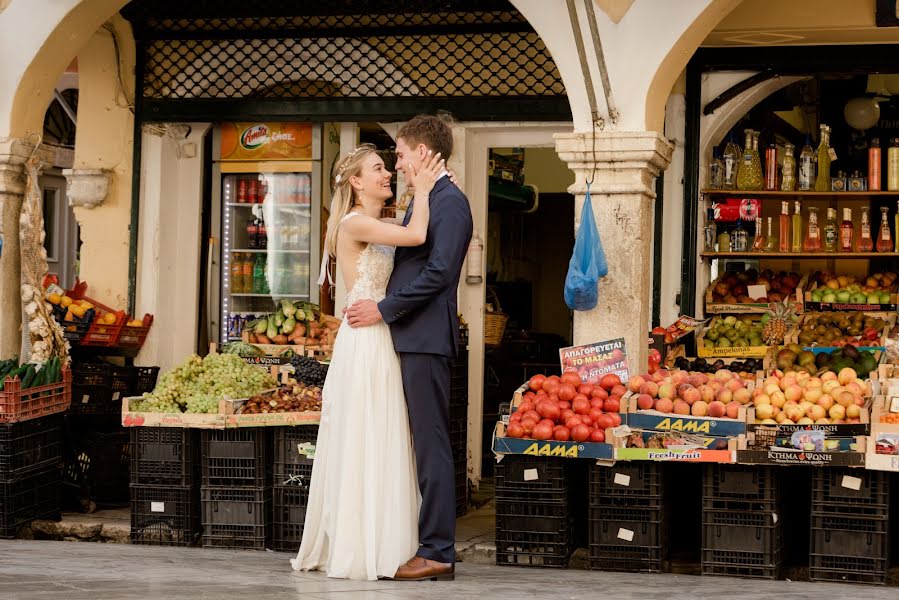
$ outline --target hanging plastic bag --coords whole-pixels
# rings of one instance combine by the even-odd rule
[[[598,300],[598,280],[608,274],[608,267],[593,213],[590,191],[588,184],[579,227],[565,283],[564,299],[570,309],[584,311],[594,308]]]

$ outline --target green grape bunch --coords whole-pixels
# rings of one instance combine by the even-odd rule
[[[170,412],[217,413],[220,398],[240,399],[252,396],[277,384],[276,379],[265,369],[245,363],[237,354],[209,354],[204,358],[194,355],[187,358],[183,363],[163,374],[153,392],[144,394],[142,398],[132,404],[132,409],[139,412]]]

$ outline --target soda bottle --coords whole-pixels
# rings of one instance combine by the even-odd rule
[[[235,253],[232,258],[230,273],[230,285],[232,293],[244,293],[242,271],[242,258],[240,253]]]
[[[247,181],[241,177],[238,182],[237,191],[237,203],[248,203],[248,196]]]
[[[253,294],[264,294],[268,293],[268,287],[266,279],[266,260],[264,254],[258,254],[252,269],[253,285]]]
[[[252,254],[246,254],[241,263],[243,284],[241,293],[253,293],[254,281],[253,274],[254,276],[254,267],[252,259]]]

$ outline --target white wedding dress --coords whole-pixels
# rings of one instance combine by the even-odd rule
[[[324,570],[329,577],[368,580],[394,576],[396,570],[418,551],[418,520],[420,499],[399,360],[394,348],[388,325],[382,321],[372,326],[354,329],[344,320],[338,332],[331,364],[323,390],[323,406],[302,541],[297,557],[290,562],[295,570]],[[383,300],[393,267],[394,248],[369,245],[359,255],[356,282],[347,295],[347,306],[361,299]]]

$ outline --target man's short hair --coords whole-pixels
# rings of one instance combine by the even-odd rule
[[[435,153],[440,153],[442,159],[448,161],[453,149],[453,141],[452,132],[446,120],[438,116],[432,115],[418,115],[403,125],[397,133],[397,139],[404,138],[411,149],[422,143]]]

